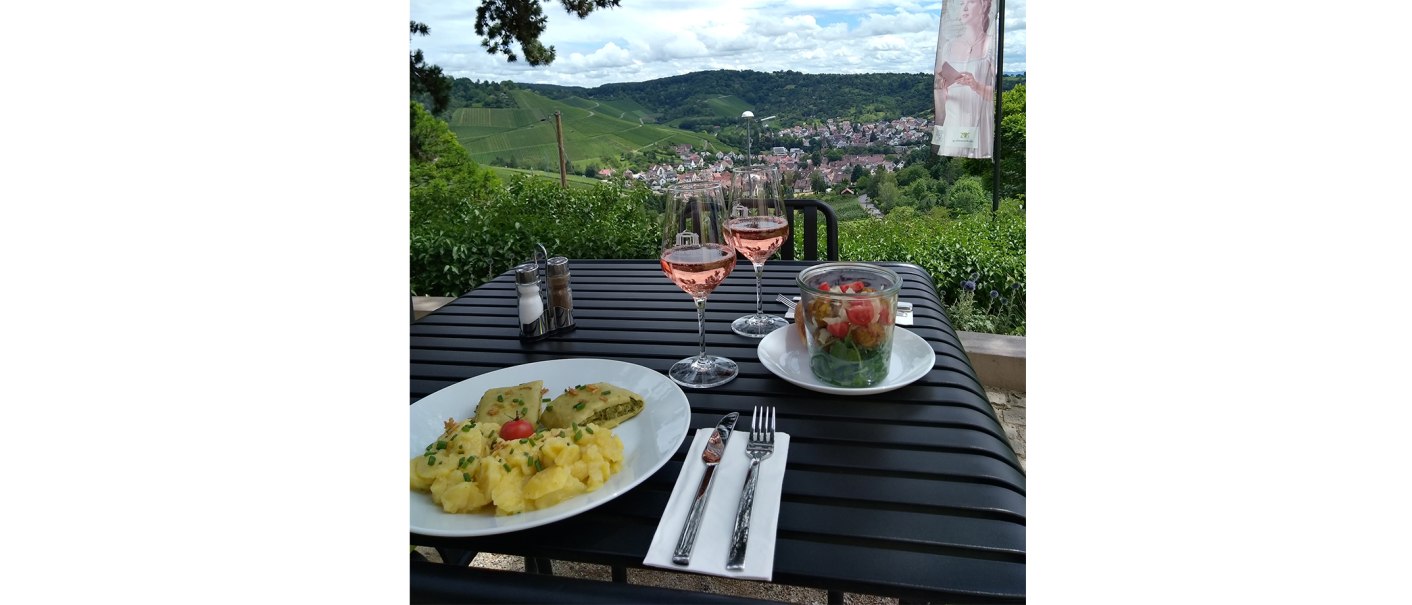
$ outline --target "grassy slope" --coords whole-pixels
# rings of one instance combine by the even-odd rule
[[[554,111],[561,111],[565,152],[570,163],[579,166],[650,147],[689,144],[699,148],[706,142],[713,149],[730,149],[711,136],[658,126],[649,122],[650,115],[641,106],[629,101],[602,102],[573,97],[563,101],[552,100],[527,90],[518,90],[511,94],[520,107],[512,109],[462,108],[453,113],[449,126],[477,162],[491,164],[512,158],[522,165],[557,165],[558,158],[553,121]],[[728,100],[723,100],[723,106],[732,106]]]
[[[560,176],[557,172],[546,172],[535,170],[490,166],[489,168],[493,171],[503,180],[507,182],[515,175],[526,174],[534,177],[547,178],[557,183]],[[569,188],[590,188],[600,181],[580,175],[568,174],[566,179]]]

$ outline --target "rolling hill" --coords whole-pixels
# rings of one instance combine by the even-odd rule
[[[653,123],[654,114],[632,100],[601,101],[574,96],[554,100],[526,88],[510,91],[515,108],[462,107],[453,111],[448,121],[451,130],[476,161],[484,164],[530,168],[557,172],[558,154],[553,121],[555,111],[561,111],[565,152],[571,172],[580,172],[590,164],[601,165],[616,157],[651,149],[668,150],[675,145],[686,144],[712,150],[735,150],[712,136]],[[719,102],[724,112],[737,105],[725,98]]]

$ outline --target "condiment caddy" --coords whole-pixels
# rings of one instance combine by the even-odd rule
[[[548,252],[542,244],[537,244],[532,260],[515,267],[515,280],[518,298],[518,313],[521,339],[530,341],[539,340],[554,334],[571,331],[574,327],[572,292],[567,258],[562,256],[549,257]]]

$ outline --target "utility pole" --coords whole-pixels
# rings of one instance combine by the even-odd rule
[[[561,188],[567,189],[566,166],[565,153],[562,130],[561,112],[556,110],[555,117],[556,134],[559,160],[559,166],[561,178]]]

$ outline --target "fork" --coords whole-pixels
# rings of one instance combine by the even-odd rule
[[[726,569],[736,571],[742,570],[745,556],[754,496],[759,474],[758,470],[762,461],[770,457],[774,451],[775,431],[775,408],[771,406],[763,408],[756,406],[752,417],[751,430],[745,453],[751,461],[738,507]]]
[[[796,308],[796,303],[790,298],[782,294],[777,294],[777,301],[780,302],[792,310]]]

